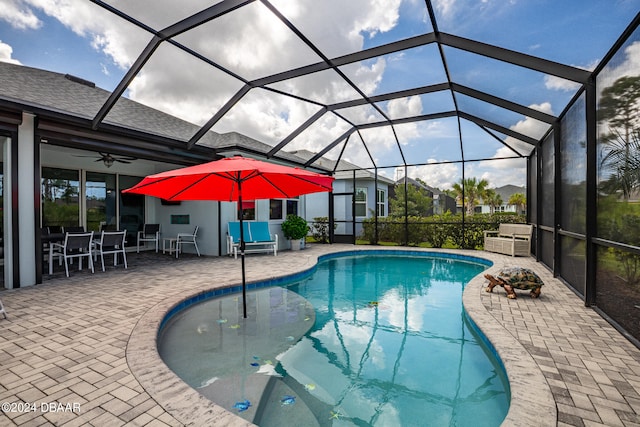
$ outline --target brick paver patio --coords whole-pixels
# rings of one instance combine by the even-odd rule
[[[196,391],[178,392],[184,385],[163,381],[166,368],[152,359],[154,326],[165,309],[185,297],[206,289],[237,284],[240,280],[240,261],[229,258],[188,257],[179,258],[145,253],[129,255],[130,269],[109,267],[107,272],[73,271],[69,279],[58,273],[42,285],[0,292],[8,313],[8,320],[0,319],[0,400],[3,404],[0,425],[113,426],[246,425],[240,418],[188,394]],[[479,275],[465,289],[464,303],[472,318],[491,340],[505,363],[512,388],[512,407],[505,425],[612,426],[640,426],[640,351],[591,309],[584,307],[580,299],[532,259],[506,257],[482,252],[449,251],[485,257],[494,261],[493,271],[503,265],[521,265],[535,269],[545,281],[541,298],[534,301],[522,292],[517,300],[508,300],[500,287],[490,294],[483,291],[487,281]],[[369,248],[346,245],[313,245],[298,253],[282,252],[278,256],[252,255],[247,257],[248,280],[257,280],[305,270],[314,266],[319,255],[333,251]]]

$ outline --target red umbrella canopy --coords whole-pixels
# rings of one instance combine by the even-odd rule
[[[135,186],[122,191],[126,193],[142,194],[175,201],[200,200],[237,201],[241,198],[247,200],[278,198],[289,198],[311,193],[331,191],[334,178],[298,168],[294,168],[242,157],[231,157],[203,164],[165,172],[148,176]]]

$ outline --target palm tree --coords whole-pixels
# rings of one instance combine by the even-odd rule
[[[496,208],[502,205],[503,201],[500,195],[493,189],[486,189],[482,198],[484,204],[489,205],[491,214],[495,213]]]
[[[526,196],[522,193],[515,193],[510,196],[510,197],[508,201],[508,205],[516,206],[517,212],[519,214],[523,213],[525,211],[526,207]]]
[[[486,179],[482,179],[478,180],[474,177],[470,178],[461,179],[460,183],[454,183],[453,188],[456,193],[458,200],[462,200],[462,203],[465,208],[468,215],[473,215],[475,207],[483,196],[489,183]]]
[[[611,193],[621,192],[624,200],[628,202],[632,193],[640,189],[640,181],[638,163],[640,156],[639,145],[640,121],[639,117],[640,109],[640,76],[627,76],[617,79],[611,86],[603,88],[598,113],[599,123],[607,125],[609,132],[600,137],[605,144],[600,167],[603,175],[609,174],[601,184],[601,190]]]
[[[617,139],[612,139],[608,141],[607,148],[608,152],[602,157],[600,168],[602,178],[600,184],[600,189],[607,194],[613,194],[617,192],[621,192],[624,200],[628,202],[631,196],[640,186],[640,129],[629,133],[629,139],[627,142],[619,133]]]

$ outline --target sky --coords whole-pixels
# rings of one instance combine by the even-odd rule
[[[258,1],[176,37],[176,41],[212,59],[234,74],[229,74],[209,66],[164,42],[129,86],[124,96],[197,124],[203,124],[244,85],[234,75],[251,80],[320,61],[319,56],[287,29],[262,3]],[[592,71],[640,10],[639,0],[433,0],[440,31]],[[0,0],[0,60],[78,76],[108,90],[114,89],[151,38],[150,34],[87,0]],[[491,135],[470,121],[447,118],[365,130],[351,136],[345,148],[340,144],[325,156],[335,158],[343,151],[344,159],[363,167],[372,167],[371,156],[385,176],[398,178],[397,164],[421,164],[408,169],[409,175],[441,189],[449,188],[462,177],[459,160],[477,160],[465,164],[465,175],[488,179],[491,187],[525,184],[526,163],[516,155],[500,141],[509,143],[521,154],[529,154],[530,147],[498,132]],[[422,0],[271,0],[271,4],[299,29],[328,59],[433,31]],[[220,133],[235,131],[275,146],[325,104],[359,98],[358,93],[334,72],[329,70],[296,79],[273,84],[271,88],[313,101],[309,102],[260,89],[251,90],[211,129]],[[575,83],[445,46],[444,52],[452,81],[554,115],[560,114],[579,88]],[[369,96],[447,81],[436,45],[428,45],[340,67],[340,71]],[[287,146],[287,150],[306,149],[316,153],[354,125],[382,121],[381,111],[393,119],[454,109],[449,92],[398,99],[378,104],[378,109],[362,107],[326,114]],[[158,31],[217,2],[200,0],[106,0],[110,4]],[[506,128],[539,139],[548,127],[536,120],[460,95],[456,98],[460,109],[482,118],[491,118]],[[627,56],[615,67],[640,74],[640,41],[629,46]]]

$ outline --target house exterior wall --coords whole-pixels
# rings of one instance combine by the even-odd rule
[[[516,206],[503,204],[503,205],[496,207],[495,212],[511,212],[515,213],[516,211]],[[491,207],[488,205],[481,205],[481,213],[491,213]]]
[[[334,218],[338,221],[348,221],[346,222],[337,222],[336,234],[345,235],[353,234],[353,229],[351,223],[353,215],[352,206],[352,197],[349,195],[346,196],[336,195],[340,193],[352,193],[354,190],[352,179],[336,179],[333,184],[334,198]],[[366,188],[366,209],[365,216],[360,216],[356,217],[356,235],[362,234],[362,220],[373,217],[376,207],[376,193],[375,181],[371,179],[356,179],[356,188]],[[308,222],[312,222],[314,217],[329,216],[327,194],[323,193],[306,195],[306,214],[305,218]],[[389,198],[389,187],[387,183],[378,181],[377,188],[385,192],[384,209],[384,216],[388,216],[389,208],[388,202]]]
[[[161,239],[165,238],[176,237],[178,233],[193,233],[195,226],[199,227],[196,241],[201,254],[215,256],[219,255],[217,240],[218,236],[218,219],[219,215],[217,202],[201,201],[184,201],[179,205],[171,206],[161,205],[160,199],[147,197],[147,199],[151,204],[150,212],[154,213],[154,223],[161,223]],[[189,215],[189,224],[172,224],[171,219],[172,215]],[[187,245],[183,248],[185,252],[196,253],[195,248],[191,245]]]
[[[272,235],[278,235],[278,250],[290,249],[290,243],[283,234],[281,226],[283,219],[273,220],[269,219],[269,199],[255,200],[255,221],[265,221],[269,223],[269,230]],[[227,251],[226,243],[228,227],[229,222],[237,221],[237,203],[233,202],[222,202],[220,205],[220,221],[221,227],[220,240],[222,244],[220,255],[229,255]],[[306,201],[304,196],[300,196],[298,206],[298,215],[305,218],[304,213]]]

